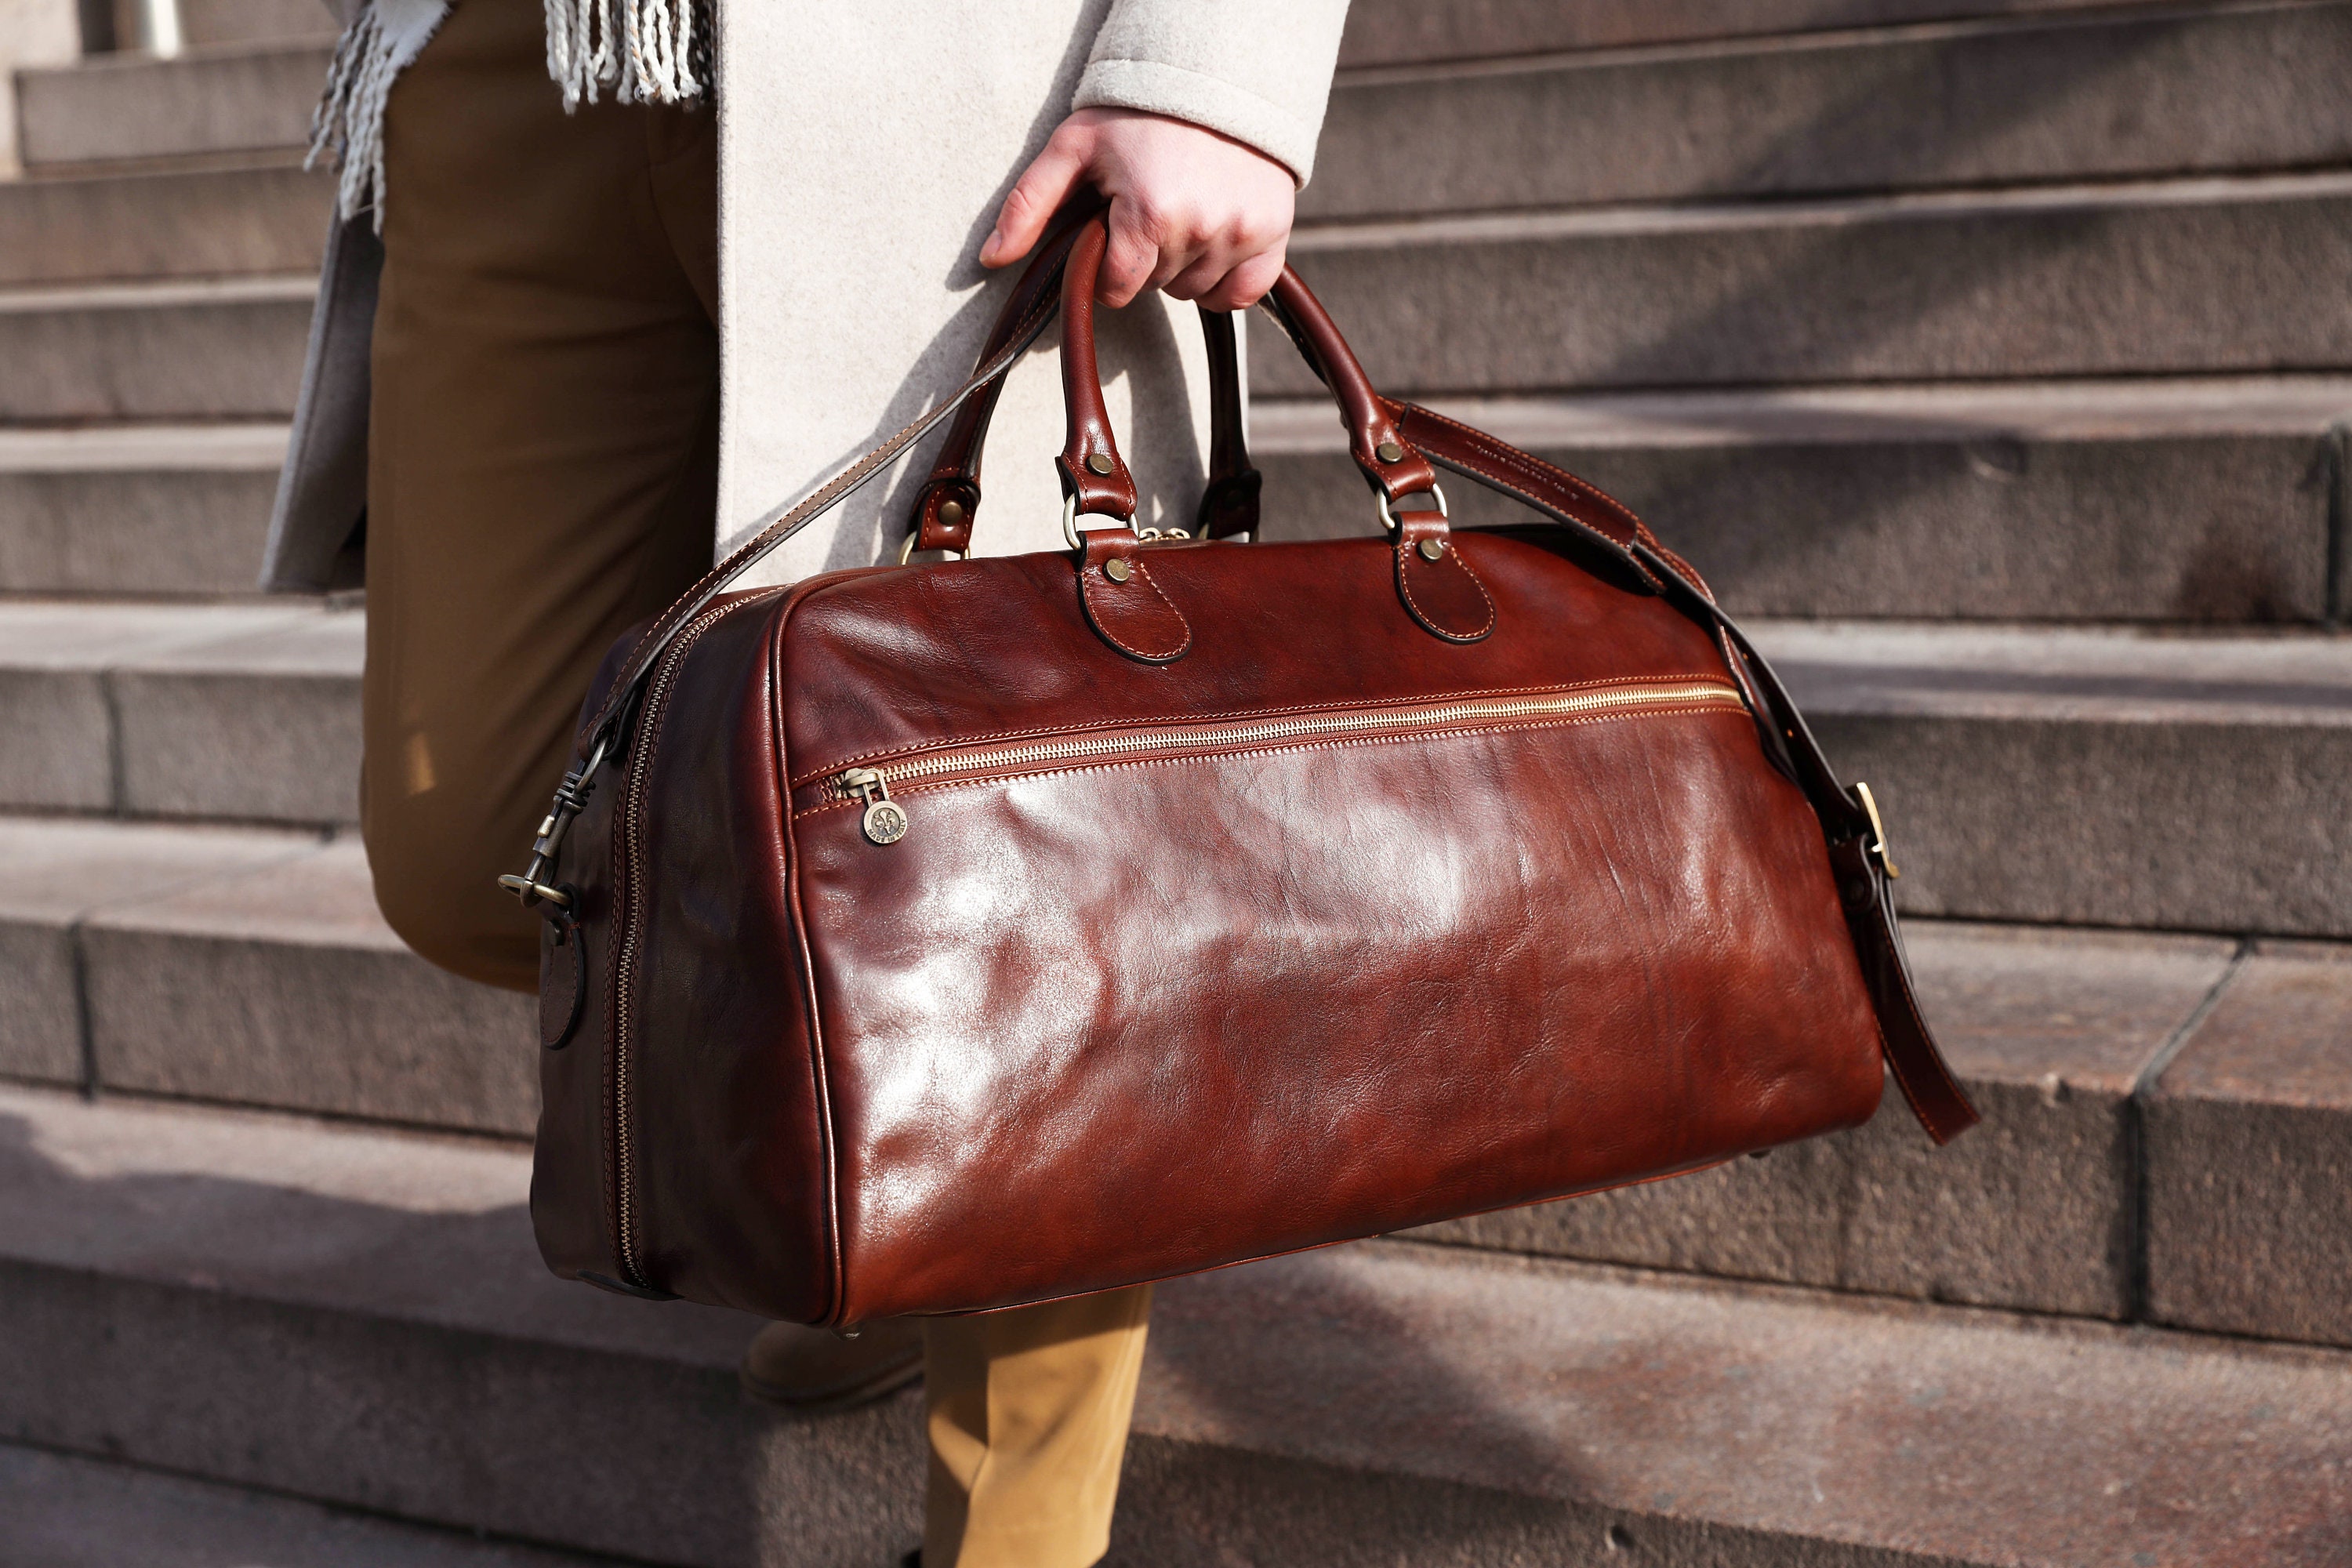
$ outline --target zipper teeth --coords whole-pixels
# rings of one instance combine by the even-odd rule
[[[734,605],[721,605],[707,611],[681,630],[648,689],[636,727],[638,737],[622,809],[628,904],[616,965],[613,1071],[616,1259],[625,1283],[650,1289],[638,1260],[632,1200],[635,1163],[628,1121],[630,1085],[629,1017],[643,896],[641,826],[645,796],[648,788],[653,746],[662,710],[688,650],[708,627]]]
[[[1318,735],[1389,733],[1502,720],[1564,716],[1667,702],[1745,709],[1737,689],[1717,679],[1695,679],[1566,693],[1461,700],[1379,711],[1318,715],[1017,744],[918,758],[879,769],[891,784],[1045,763],[1278,742]]]

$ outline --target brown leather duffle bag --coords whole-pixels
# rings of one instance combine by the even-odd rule
[[[607,661],[530,870],[504,881],[544,914],[543,1103],[530,1209],[555,1271],[642,1297],[683,1297],[814,1324],[989,1309],[1106,1289],[1692,1170],[1867,1121],[1880,1102],[1883,1058],[1937,1142],[1975,1121],[1912,1004],[1868,794],[1841,787],[1779,683],[1695,575],[1622,507],[1559,468],[1423,408],[1381,398],[1307,287],[1286,272],[1267,305],[1331,391],[1373,500],[1364,538],[1244,544],[1258,501],[1234,396],[1231,318],[1209,315],[1219,415],[1201,538],[1135,530],[1136,493],[1104,414],[1091,312],[1105,231],[1097,216],[1064,230],[1021,284],[977,373],[960,393],[772,523]],[[1058,298],[1070,437],[1061,458],[1069,552],[835,572],[772,591],[721,592],[746,565],[889,464],[938,419],[959,416],[922,500],[916,543],[968,542],[981,438],[999,379],[1055,316]],[[1450,529],[1439,468],[1526,502],[1523,527]]]

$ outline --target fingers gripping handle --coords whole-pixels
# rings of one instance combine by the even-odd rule
[[[1234,315],[1203,308],[1199,312],[1206,344],[1212,425],[1207,481],[1196,518],[1196,536],[1223,539],[1256,531],[1263,479],[1250,460],[1243,416],[1239,353]],[[1005,381],[1001,377],[958,412],[914,506],[902,560],[923,550],[968,553],[982,495],[981,468],[992,413]],[[1009,297],[979,361],[984,364],[993,358],[1040,289],[1057,287],[1050,262],[1057,265],[1076,236],[1075,224],[1046,241],[1052,255],[1042,254]]]
[[[1082,363],[1064,357],[1066,397],[1071,418],[1069,444],[1057,465],[1080,513],[1131,517],[1133,483],[1105,416],[1093,333],[1094,292],[1108,236],[1097,206],[1055,236],[1018,285],[983,352],[983,362],[993,357],[1017,317],[1046,287],[1048,264],[1069,258],[1060,276],[1066,298],[1084,300],[1070,311],[1065,335]],[[1379,397],[1337,327],[1295,271],[1286,268],[1266,305],[1334,395],[1350,437],[1350,453],[1386,501],[1433,489],[1436,473],[1404,431],[1401,405]],[[1233,314],[1202,310],[1213,415],[1209,479],[1197,519],[1202,536],[1221,538],[1255,531],[1262,479],[1249,460],[1243,417],[1237,335]],[[1003,382],[999,377],[961,412],[916,502],[907,549],[967,551],[980,496],[979,472],[990,420]]]
[[[1108,220],[1097,216],[1083,225],[1071,248],[1062,279],[1063,342],[1062,370],[1068,422],[1066,446],[1059,462],[1066,494],[1076,498],[1077,512],[1131,520],[1139,502],[1133,480],[1117,448],[1103,396],[1097,355],[1094,319],[1096,288],[1108,244]],[[1349,434],[1351,453],[1385,501],[1433,489],[1436,470],[1409,444],[1327,312],[1293,270],[1286,268],[1274,289],[1286,319],[1297,330],[1301,349],[1328,384]]]

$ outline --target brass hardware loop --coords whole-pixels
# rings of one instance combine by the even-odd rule
[[[898,563],[901,566],[909,565],[920,531],[919,528],[907,536],[898,553]],[[971,557],[969,549],[942,552],[957,561],[967,560]]]
[[[1385,531],[1392,533],[1396,531],[1399,525],[1389,499],[1384,492],[1375,490],[1375,496],[1378,513]],[[1442,486],[1433,483],[1428,493],[1434,499],[1438,514],[1442,520],[1450,521],[1450,513]]]
[[[514,894],[527,909],[544,902],[570,915],[572,900],[570,895],[547,881],[572,822],[582,812],[594,788],[593,776],[609,752],[613,737],[608,733],[598,740],[587,759],[561,782],[548,814],[540,826],[526,871],[498,877],[498,885]]]
[[[1871,841],[1864,846],[1864,851],[1881,868],[1889,879],[1899,879],[1901,874],[1892,860],[1880,811],[1870,786],[1866,783],[1857,782],[1853,787],[1853,793],[1867,816],[1871,830]]]
[[[1089,531],[1107,531],[1108,530],[1092,531],[1080,529],[1077,525],[1077,500],[1075,493],[1065,495],[1062,512],[1062,524],[1066,541],[1072,549],[1082,553],[1086,548],[1085,536]],[[1108,528],[1132,528],[1132,520],[1118,518],[1112,514],[1087,514],[1113,516]]]

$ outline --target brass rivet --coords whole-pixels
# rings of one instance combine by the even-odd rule
[[[1445,545],[1444,542],[1436,539],[1423,539],[1417,547],[1419,552],[1424,559],[1433,562],[1439,560],[1444,552]]]
[[[1114,557],[1104,564],[1103,570],[1106,576],[1115,583],[1123,583],[1130,577],[1132,567],[1126,559]]]
[[[1108,454],[1097,453],[1087,458],[1085,465],[1089,471],[1098,476],[1108,476],[1113,471],[1113,460]]]
[[[1382,462],[1393,464],[1401,460],[1404,454],[1404,450],[1401,444],[1391,438],[1381,443],[1376,450],[1376,454]]]
[[[965,509],[962,503],[954,500],[949,500],[942,502],[938,510],[939,519],[942,524],[951,527],[960,524],[965,517]]]

